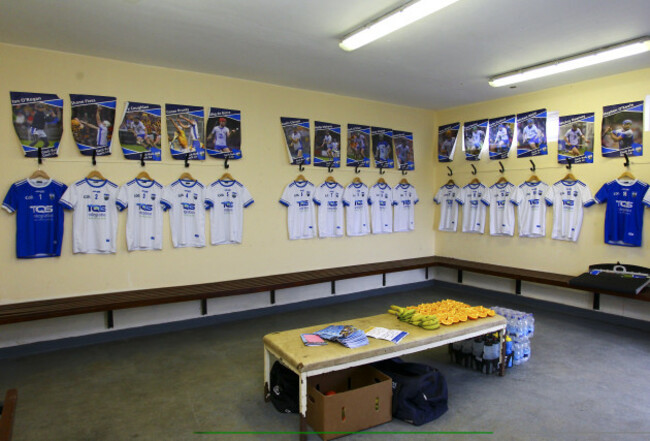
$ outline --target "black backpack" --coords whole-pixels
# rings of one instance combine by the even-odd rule
[[[299,409],[299,379],[298,375],[277,361],[273,365],[270,374],[270,398],[273,405],[279,412],[286,413],[298,413]]]
[[[447,385],[443,375],[437,369],[425,364],[403,362],[400,357],[376,363],[372,365],[392,379],[393,396],[392,407],[394,417],[418,426],[434,420],[444,414],[448,409],[448,394]]]

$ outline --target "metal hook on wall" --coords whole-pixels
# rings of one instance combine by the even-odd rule
[[[448,166],[447,167],[449,171],[448,176],[452,176],[453,174],[453,173],[452,169]]]
[[[534,160],[530,160],[530,161],[532,165],[532,168],[531,166],[530,171],[534,172],[536,171],[536,167],[534,162],[532,161]]]
[[[477,170],[475,166],[473,165],[475,164],[471,164],[471,166],[473,170],[471,173],[473,174],[471,175],[475,175],[477,174]]]
[[[499,171],[501,172],[499,173],[504,173],[505,171],[505,169],[501,161],[499,161],[500,167]]]

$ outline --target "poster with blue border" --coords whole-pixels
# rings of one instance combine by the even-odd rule
[[[211,107],[208,116],[206,131],[206,142],[205,146],[207,154],[214,157],[222,159],[232,159],[234,160],[242,158],[242,150],[241,143],[242,139],[241,128],[241,112],[238,110]]]
[[[204,137],[204,107],[175,104],[165,104],[165,111],[167,127],[167,133],[171,155],[173,159],[182,160],[205,160]]]
[[[394,168],[393,149],[393,134],[391,129],[380,127],[375,127],[371,127],[372,145],[372,149],[375,166],[377,168],[387,168],[389,169]]]
[[[340,168],[340,162],[341,128],[339,124],[327,123],[328,122],[315,121],[314,125],[315,129],[314,138],[314,166],[332,168]]]
[[[516,140],[515,132],[516,128],[516,115],[509,115],[503,117],[495,118],[489,120],[489,155],[491,160],[497,160],[506,159],[509,155],[512,148]]]
[[[546,109],[541,109],[518,114],[516,117],[517,131],[517,158],[539,156],[548,154],[546,127],[547,121],[547,113]]]
[[[93,152],[96,156],[106,156],[111,154],[111,145],[115,119],[116,107],[116,98],[103,96],[74,94],[70,94],[71,106],[71,126],[73,137],[82,155],[93,156]]]
[[[438,162],[449,162],[453,161],[458,138],[458,134],[460,130],[460,122],[439,126],[438,132]]]
[[[488,145],[488,136],[489,128],[488,119],[483,119],[463,123],[463,149],[465,153],[465,159],[469,161],[478,161],[487,149]]]
[[[347,146],[346,165],[352,167],[370,167],[370,127],[365,125],[353,124],[348,124],[347,131]]]
[[[40,156],[45,158],[58,156],[58,150],[63,131],[62,116],[63,100],[54,94],[47,94],[23,92],[10,92],[10,96],[12,108],[12,119],[14,128],[23,149],[25,157],[38,157],[40,151]]]
[[[560,116],[559,121],[558,152],[558,163],[565,164],[569,162],[572,164],[587,163],[593,163],[594,159],[594,133],[595,113],[584,113],[574,115]]]
[[[620,157],[625,155],[636,156],[642,156],[643,152],[643,101],[637,101],[628,103],[606,106],[603,107],[602,133],[601,139],[602,151],[602,157]]]
[[[281,124],[284,138],[289,156],[290,164],[295,165],[309,165],[311,162],[310,126],[309,119],[286,117],[281,117]]]
[[[119,129],[118,135],[125,159],[132,160],[161,161],[161,106],[157,104],[134,102],[125,102],[125,111]]]
[[[395,130],[393,132],[393,137],[395,152],[395,156],[397,163],[397,168],[400,170],[404,170],[409,171],[414,170],[414,154],[413,133],[405,131]]]

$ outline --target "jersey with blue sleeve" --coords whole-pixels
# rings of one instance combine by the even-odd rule
[[[590,190],[582,181],[568,181],[562,180],[557,182],[547,190],[545,197],[546,202],[554,207],[553,212],[553,220],[552,239],[570,241],[577,241],[580,233],[583,220],[583,207],[589,207],[595,203]]]
[[[118,209],[116,203],[119,186],[107,180],[86,179],[77,182],[69,187],[61,198],[60,202],[65,208],[74,210],[73,217],[73,253],[101,254],[116,253],[116,240],[118,221]]]
[[[210,185],[206,193],[206,203],[210,210],[211,236],[211,241],[212,245],[233,244],[241,243],[243,235],[243,211],[254,202],[253,198],[245,186],[236,180],[219,180]]]
[[[339,184],[335,182],[325,182],[316,188],[313,199],[314,203],[318,206],[318,217],[319,237],[323,238],[330,237],[339,237],[343,236],[343,200],[344,188]]]
[[[126,231],[127,247],[129,251],[140,250],[162,250],[163,210],[162,198],[163,194],[163,186],[155,181],[139,179],[134,179],[121,187],[119,191],[116,204],[120,210],[128,209]]]
[[[404,232],[414,230],[414,207],[419,201],[415,187],[409,184],[398,184],[393,190],[394,220],[394,232]]]
[[[648,197],[648,184],[637,180],[622,180],[618,179],[604,184],[596,194],[595,199],[597,203],[607,203],[605,217],[605,244],[635,247],[641,246],[643,226],[644,204],[650,205],[650,197]]]
[[[463,219],[462,232],[483,234],[485,226],[486,206],[482,200],[488,189],[482,184],[476,183],[464,186],[460,191],[456,200],[459,205],[463,206]]]
[[[632,146],[634,138],[634,133],[632,129],[625,130],[623,129],[616,129],[611,132],[621,138],[618,142],[621,149]]]
[[[440,221],[438,229],[441,231],[455,232],[457,230],[458,218],[458,204],[456,200],[459,197],[460,189],[457,185],[453,184],[451,185],[444,185],[439,189],[434,198],[434,203],[441,205]]]
[[[165,211],[169,211],[170,222],[172,237],[172,242],[174,247],[205,247],[205,213],[206,207],[204,185],[197,181],[187,180],[177,180],[163,189],[163,194],[161,202]]]
[[[293,240],[300,239],[310,239],[315,237],[316,231],[316,218],[313,198],[315,187],[310,181],[295,181],[289,184],[285,189],[279,202],[288,208],[288,225],[289,239]]]
[[[546,207],[548,203],[544,198],[549,186],[543,182],[539,181],[535,182],[525,182],[518,187],[511,198],[510,201],[518,207],[519,237],[541,238],[546,236]]]
[[[350,184],[346,187],[343,198],[343,202],[346,207],[347,236],[360,236],[367,235],[370,231],[370,226],[368,212],[368,187],[364,184],[360,182]]]
[[[373,234],[393,233],[393,198],[392,189],[387,183],[376,183],[370,188],[368,201],[370,205],[372,229]]]
[[[484,195],[482,201],[485,205],[489,206],[490,222],[490,235],[495,236],[513,236],[515,223],[515,213],[514,206],[509,200],[517,188],[510,182],[505,182],[492,185]]]
[[[25,179],[13,184],[4,199],[2,207],[10,213],[16,212],[16,253],[18,258],[29,258],[52,257],[60,256],[63,232],[64,218],[63,207],[58,203],[61,197],[67,189],[66,185],[51,179]]]

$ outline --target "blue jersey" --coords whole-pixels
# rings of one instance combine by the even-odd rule
[[[26,179],[13,184],[9,190],[3,202],[3,208],[12,213],[17,212],[16,252],[18,258],[35,258],[60,256],[64,221],[63,207],[59,204],[59,200],[67,188],[65,184],[52,180],[38,180]]]
[[[596,194],[595,199],[598,203],[607,203],[605,219],[605,242],[612,245],[629,246],[637,247],[641,246],[642,240],[644,205],[643,200],[648,188],[648,184],[637,180],[631,181],[614,180],[605,184]]]

